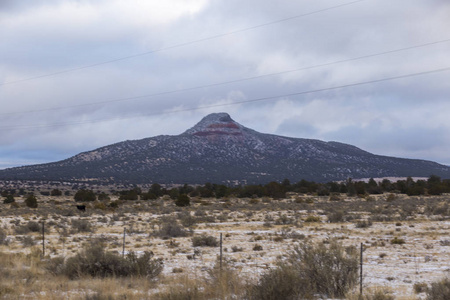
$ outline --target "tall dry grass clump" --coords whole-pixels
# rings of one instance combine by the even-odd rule
[[[41,270],[42,263],[40,258],[41,252],[36,248],[32,248],[30,254],[16,253],[6,253],[0,252],[0,298],[13,298],[32,288],[41,276],[42,268]]]
[[[436,282],[432,283],[430,288],[427,291],[427,300],[446,300],[450,299],[450,280],[449,278],[445,278],[441,280]]]
[[[286,261],[279,263],[278,267],[269,271],[261,277],[257,284],[253,285],[249,290],[248,299],[268,299],[315,299],[320,296],[327,297],[344,297],[346,293],[356,285],[358,281],[358,261],[359,257],[355,248],[345,248],[334,240],[327,246],[322,243],[306,243],[301,245],[296,248]]]
[[[389,288],[383,287],[377,287],[373,288],[370,288],[364,291],[362,295],[358,293],[355,292],[351,294],[346,297],[347,300],[394,300],[396,299],[392,292]]]
[[[198,300],[221,299],[245,299],[246,291],[247,286],[236,270],[231,267],[226,261],[224,261],[221,269],[218,261],[207,273],[206,277],[195,276],[194,274],[185,274],[176,278],[171,280],[165,287],[165,290],[153,296],[152,299],[165,300],[178,300],[193,299]]]

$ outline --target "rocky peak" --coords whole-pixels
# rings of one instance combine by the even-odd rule
[[[198,136],[238,136],[243,135],[243,131],[244,127],[232,119],[229,114],[225,113],[214,113],[206,116],[198,123],[193,127],[186,131],[185,134],[193,135]]]

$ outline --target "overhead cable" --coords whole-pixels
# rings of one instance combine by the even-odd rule
[[[252,30],[259,28],[276,24],[320,13],[327,11],[362,2],[367,0],[358,0],[337,5],[314,11],[293,16],[257,25],[228,32],[207,37],[173,45],[132,55],[125,56],[109,60],[73,68],[39,75],[7,82],[0,83],[0,86],[19,83],[63,74],[77,71],[92,68],[103,65],[134,58],[148,55],[169,50],[203,42],[227,36]]]
[[[181,89],[165,91],[156,93],[135,96],[102,101],[66,106],[62,106],[50,108],[32,110],[17,112],[2,112],[0,115],[12,115],[32,113],[49,111],[67,109],[96,105],[100,105],[126,101],[137,100],[145,98],[149,98],[171,94],[191,91],[201,89],[224,85],[258,79],[273,76],[280,75],[302,71],[317,68],[329,66],[342,63],[365,59],[378,56],[395,53],[438,44],[443,43],[450,42],[450,38],[438,41],[430,42],[422,44],[374,53],[356,57],[334,61],[320,64],[303,67],[295,69],[247,77],[227,81],[208,84]]]
[[[229,106],[243,104],[266,101],[289,97],[304,95],[352,87],[377,83],[426,75],[450,71],[450,67],[443,68],[425,71],[378,79],[335,86],[291,93],[286,94],[282,94],[266,97],[244,100],[231,102],[227,103],[207,105],[161,112],[143,114],[126,116],[117,118],[108,118],[92,120],[76,122],[65,122],[49,124],[35,124],[16,126],[1,126],[0,129],[20,129],[41,128],[56,127],[87,124],[128,119],[140,117],[170,114],[205,109]]]

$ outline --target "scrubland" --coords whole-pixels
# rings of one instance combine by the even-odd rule
[[[258,198],[191,198],[188,207],[177,207],[169,197],[161,197],[155,200],[120,201],[115,209],[108,205],[117,198],[86,203],[86,212],[79,211],[72,196],[38,196],[38,208],[28,208],[20,197],[13,204],[0,204],[0,296],[9,299],[312,299],[324,297],[330,299],[444,299],[450,287],[447,278],[450,266],[450,219],[449,196],[430,196],[414,197],[390,194],[362,197],[348,197],[344,194],[324,197],[291,193],[284,199]],[[361,244],[363,251],[363,296],[359,295],[360,255]],[[321,264],[338,268],[325,270],[326,276],[314,269]],[[220,235],[222,235],[222,259],[220,259]],[[317,285],[328,285],[323,293]],[[299,289],[292,294],[292,285]],[[323,251],[323,256],[311,255]],[[342,254],[341,261],[333,261]],[[332,275],[337,269],[340,275]],[[42,232],[44,222],[44,238]]]

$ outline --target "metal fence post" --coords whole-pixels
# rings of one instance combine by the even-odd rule
[[[124,258],[125,250],[125,241],[126,229],[124,226],[123,237],[123,254],[122,252],[123,256]]]
[[[45,256],[45,220],[42,220],[42,258],[46,257]]]
[[[362,297],[363,291],[363,243],[361,243],[360,250],[360,294]]]
[[[220,274],[222,271],[222,259],[223,255],[222,246],[223,242],[222,244],[222,233],[220,233]]]

